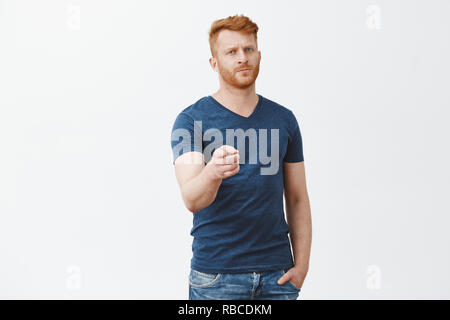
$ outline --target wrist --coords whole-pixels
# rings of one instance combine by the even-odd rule
[[[211,182],[218,182],[222,180],[214,171],[212,165],[213,165],[211,161],[207,163],[204,169],[206,178]]]
[[[308,272],[309,267],[308,265],[300,264],[294,264],[294,267],[293,268],[301,272],[306,273]]]

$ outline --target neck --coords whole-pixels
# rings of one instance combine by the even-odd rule
[[[212,95],[215,99],[225,106],[235,111],[246,113],[253,110],[258,100],[258,97],[255,91],[255,83],[247,88],[242,89],[229,86],[221,86],[217,92]]]

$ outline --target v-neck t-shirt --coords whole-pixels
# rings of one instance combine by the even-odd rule
[[[235,273],[265,271],[291,268],[294,264],[288,235],[290,228],[286,222],[283,201],[283,162],[304,162],[302,138],[298,122],[293,111],[259,94],[258,101],[252,113],[246,117],[226,108],[211,96],[205,96],[181,111],[177,116],[172,128],[171,144],[174,164],[177,157],[186,152],[193,151],[203,152],[208,163],[212,154],[221,145],[228,144],[239,150],[240,158],[240,170],[234,175],[222,180],[214,200],[210,205],[193,214],[193,226],[190,233],[193,238],[191,268],[206,273]],[[254,133],[252,143],[249,135],[240,140],[232,135],[227,141],[227,131]],[[222,133],[222,140],[219,135],[208,134],[208,132]]]

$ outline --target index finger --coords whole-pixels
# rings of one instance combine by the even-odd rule
[[[228,155],[232,155],[238,152],[238,150],[229,145],[224,145],[217,149],[217,154],[220,157],[225,157]]]

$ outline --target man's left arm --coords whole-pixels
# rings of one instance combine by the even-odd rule
[[[287,281],[291,281],[296,287],[301,288],[309,268],[309,264],[312,236],[312,226],[311,211],[307,189],[304,161],[299,162],[283,162],[284,180],[284,194],[285,198],[287,222],[290,228],[290,235],[294,257],[294,267],[289,270],[278,280],[279,285]]]

